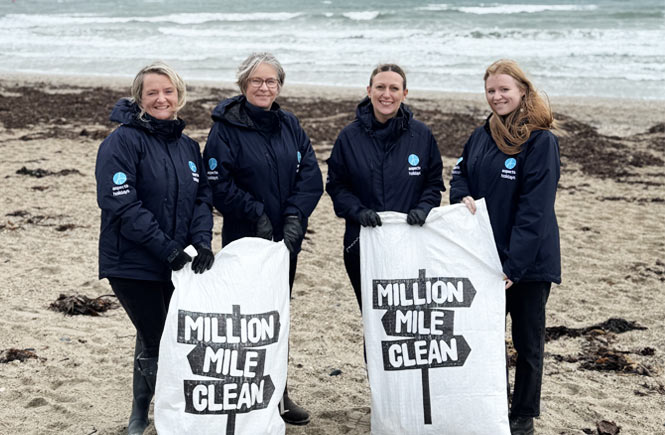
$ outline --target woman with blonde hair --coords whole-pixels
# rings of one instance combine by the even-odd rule
[[[503,268],[506,292],[506,313],[511,315],[513,342],[518,355],[510,413],[511,434],[534,434],[533,417],[539,417],[545,331],[545,308],[552,283],[561,283],[559,232],[554,206],[560,171],[559,139],[551,132],[555,125],[551,110],[517,63],[511,60],[498,60],[488,67],[484,77],[486,98],[492,112],[483,126],[477,128],[466,143],[462,154],[453,170],[450,193],[450,204],[463,202],[472,214],[476,212],[474,199],[485,198],[497,248]]]
[[[119,100],[111,114],[111,121],[122,124],[100,144],[96,163],[97,199],[101,212],[101,227],[99,243],[99,277],[108,279],[113,290],[137,330],[134,360],[133,400],[128,429],[130,435],[142,434],[147,426],[150,403],[154,393],[159,345],[173,288],[170,271],[182,269],[189,261],[195,274],[211,269],[214,259],[211,249],[212,225],[211,194],[203,168],[199,145],[182,132],[186,124],[177,115],[186,102],[185,83],[171,67],[159,61],[142,68],[136,76],[131,87],[132,97]],[[199,253],[193,260],[183,249],[191,243]]]

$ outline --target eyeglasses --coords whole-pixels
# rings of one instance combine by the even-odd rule
[[[255,77],[256,78],[249,78],[248,82],[250,86],[255,88],[259,88],[265,83],[268,88],[271,89],[275,89],[278,87],[279,83],[277,79],[273,78],[263,79]]]

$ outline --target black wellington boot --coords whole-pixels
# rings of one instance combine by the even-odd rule
[[[288,393],[288,388],[285,388],[283,396],[279,404],[279,408],[280,414],[285,423],[293,425],[307,425],[310,421],[310,417],[308,412],[289,398]]]
[[[533,417],[527,417],[519,416],[513,417],[511,416],[509,420],[510,424],[511,435],[534,435],[534,426]]]
[[[152,389],[139,368],[138,358],[142,350],[140,342],[137,336],[135,347],[133,379],[133,398],[132,409],[129,420],[128,427],[128,435],[142,435],[149,424],[148,414],[150,405],[154,392],[154,386]]]

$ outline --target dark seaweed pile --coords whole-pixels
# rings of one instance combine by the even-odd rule
[[[100,141],[116,126],[108,120],[113,105],[119,99],[127,95],[123,92],[102,87],[82,88],[65,86],[55,87],[59,92],[45,91],[47,84],[37,84],[33,86],[4,87],[5,95],[0,96],[0,118],[6,129],[32,129],[31,133],[21,136],[23,140],[88,137]],[[648,166],[663,167],[665,163],[661,157],[665,151],[665,123],[656,124],[643,133],[625,138],[601,135],[591,126],[561,114],[557,114],[563,134],[560,139],[562,161],[579,164],[585,174],[601,178],[612,178],[627,182],[637,182],[630,178],[632,169]],[[296,114],[310,137],[314,146],[330,146],[341,129],[354,119],[356,101],[303,98],[278,98],[282,107]],[[460,155],[465,142],[473,130],[484,122],[484,114],[453,113],[421,108],[416,100],[412,108],[416,117],[430,127],[438,143],[443,156],[455,157]],[[189,130],[206,130],[213,124],[209,114],[219,101],[236,93],[232,90],[212,89],[209,97],[189,101],[180,116],[187,121]]]

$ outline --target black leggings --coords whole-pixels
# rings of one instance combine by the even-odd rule
[[[138,338],[142,346],[142,357],[147,358],[157,357],[159,352],[159,345],[167,314],[169,304],[174,288],[170,281],[151,281],[108,277],[110,284],[114,292],[136,329]]]
[[[360,257],[359,250],[350,253],[345,250],[343,255],[345,267],[352,286],[361,312],[362,312],[362,303],[361,284],[360,261]]]

